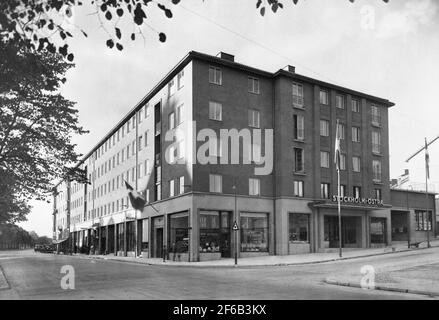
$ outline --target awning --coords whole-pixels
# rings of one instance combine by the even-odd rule
[[[53,244],[59,244],[64,242],[68,240],[70,238],[64,238],[66,239],[54,240],[53,239]]]

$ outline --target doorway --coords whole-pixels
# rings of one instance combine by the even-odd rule
[[[164,237],[164,218],[162,215],[161,217],[157,217],[153,218],[152,225],[153,223],[152,242],[152,246],[151,251],[152,257],[157,258],[163,258],[164,252],[163,253]]]
[[[357,248],[361,247],[361,217],[341,217],[341,224],[342,248]],[[329,248],[339,248],[339,222],[337,216],[324,216],[325,242],[327,242]]]

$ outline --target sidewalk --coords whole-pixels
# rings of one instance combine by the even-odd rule
[[[237,267],[273,266],[299,265],[320,263],[357,258],[402,252],[420,250],[426,247],[426,244],[421,244],[419,248],[414,248],[408,249],[406,244],[401,243],[393,246],[382,248],[347,250],[343,252],[343,257],[339,259],[338,252],[330,253],[313,253],[296,255],[280,256],[266,256],[246,258],[239,258]],[[160,258],[148,258],[120,257],[112,255],[91,255],[89,256],[81,254],[76,255],[86,258],[129,262],[150,265],[182,266],[199,267],[234,267],[234,259],[230,258],[210,261],[195,262],[164,260]],[[431,247],[439,247],[439,239],[431,241]]]

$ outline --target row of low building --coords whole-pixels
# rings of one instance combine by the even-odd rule
[[[77,168],[83,171],[88,182],[83,184],[68,177],[55,186],[53,220],[54,240],[62,251],[124,255],[200,261],[238,256],[279,255],[337,250],[339,243],[337,204],[337,175],[333,165],[336,124],[338,119],[341,138],[340,180],[342,245],[346,248],[364,248],[390,245],[397,241],[421,242],[436,234],[435,195],[410,191],[394,190],[389,187],[389,154],[388,109],[395,105],[387,100],[297,74],[293,66],[272,73],[236,63],[232,55],[221,53],[218,57],[190,51],[78,164]],[[132,208],[125,182],[141,193],[147,204],[140,211]]]

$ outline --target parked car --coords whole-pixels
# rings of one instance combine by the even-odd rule
[[[35,244],[34,247],[34,251],[36,252],[40,252],[44,249],[44,245],[40,244]]]
[[[51,244],[49,245],[44,245],[44,247],[41,252],[48,253],[53,253],[56,249],[55,250],[55,245]]]

